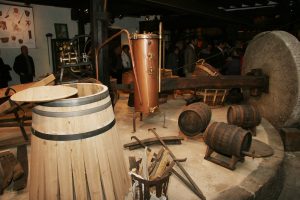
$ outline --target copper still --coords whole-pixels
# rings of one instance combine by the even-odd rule
[[[134,82],[135,90],[134,88],[135,100],[134,98],[135,111],[144,113],[144,114],[156,112],[155,111],[158,107],[159,75],[159,56],[158,52],[159,48],[159,36],[156,34],[149,33],[147,34],[136,34],[132,35],[131,40],[133,55],[132,53],[135,64],[136,72],[136,78]],[[141,98],[139,98],[137,85],[140,89],[140,93]]]

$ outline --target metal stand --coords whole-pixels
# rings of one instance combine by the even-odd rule
[[[139,112],[140,114],[139,118],[140,116],[140,121],[143,121],[143,113],[135,110],[134,108],[133,115],[133,129],[132,133],[135,133],[136,131],[136,113]]]
[[[208,146],[207,145],[206,153],[204,159],[208,160],[209,161],[219,165],[228,169],[233,170],[235,169],[235,165],[236,165],[238,161],[244,162],[244,157],[238,157],[234,155],[231,156],[229,161],[227,162],[222,160],[216,159],[218,158],[211,157],[211,154],[215,151],[212,149]]]
[[[80,78],[81,77],[76,75],[72,72],[71,68],[74,67],[80,67],[91,66],[89,67],[93,66],[91,65],[92,63],[90,61],[86,62],[82,62],[74,64],[66,64],[62,65],[60,71],[60,75],[59,80],[61,84],[63,81],[63,79],[65,68],[69,68],[72,75],[76,77],[76,78]]]
[[[136,113],[139,112],[140,114],[140,121],[143,121],[143,113],[135,110],[134,108],[133,115],[133,129],[132,133],[135,133],[136,131]],[[163,126],[161,127],[166,128],[167,128],[166,125],[166,116],[165,112],[163,112],[159,110],[151,114],[157,114],[155,115],[162,114],[163,116]]]

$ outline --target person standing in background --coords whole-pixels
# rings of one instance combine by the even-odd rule
[[[122,83],[122,73],[123,69],[122,58],[121,56],[122,50],[121,46],[118,45],[114,47],[111,57],[110,72],[110,74],[112,77],[117,79],[117,83],[120,84]]]
[[[166,68],[171,69],[172,69],[172,74],[175,75],[179,75],[177,74],[177,70],[179,67],[179,51],[180,51],[178,47],[176,46],[171,48],[171,52],[168,54],[166,62]]]
[[[123,72],[125,72],[131,70],[132,67],[131,60],[129,45],[124,45],[122,46],[121,59],[122,57]]]
[[[28,50],[27,46],[23,45],[22,47],[21,45],[21,54],[16,57],[14,63],[13,68],[16,73],[20,76],[20,81],[23,85],[23,83],[33,82],[33,77],[35,77],[35,68],[34,63],[32,57],[28,55]]]
[[[185,76],[187,77],[191,76],[195,69],[197,58],[196,51],[196,47],[198,39],[196,38],[192,38],[190,42],[185,49],[184,54],[184,68]]]
[[[179,49],[178,58],[179,59],[178,62],[178,68],[176,69],[177,73],[176,74],[181,77],[184,77],[185,76],[184,71],[184,56],[185,44],[183,40],[179,40],[181,41],[177,41],[175,47],[176,45]]]
[[[217,40],[215,43],[215,47],[213,48],[211,52],[211,56],[210,59],[207,60],[208,63],[219,70],[220,73],[224,75],[225,74],[225,70],[224,67],[226,59],[226,55],[224,51],[224,50],[226,46],[226,42],[222,40]]]
[[[0,58],[0,88],[4,88],[8,87],[8,82],[12,80],[9,70],[10,72],[11,68],[9,65],[5,64],[4,63],[1,57]]]

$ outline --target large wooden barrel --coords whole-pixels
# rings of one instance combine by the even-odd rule
[[[179,115],[178,123],[179,127],[182,132],[183,133],[188,136],[194,136],[201,133],[205,130],[209,123],[211,119],[211,110],[206,104],[199,102],[188,105]]]
[[[58,100],[46,103],[40,104],[33,108],[32,123],[30,179],[29,199],[33,200],[38,199],[113,199],[123,199],[130,185],[124,158],[115,124],[115,119],[107,87],[101,84],[83,83],[69,85],[78,89],[78,97],[67,99]]]
[[[204,141],[210,148],[218,153],[229,156],[235,155],[233,156],[241,157],[243,156],[242,151],[247,151],[250,149],[252,138],[251,132],[234,125],[229,125],[225,123],[221,122],[213,122],[206,130],[204,134]]]
[[[256,106],[250,105],[235,105],[229,107],[227,113],[227,120],[228,124],[231,124],[239,126],[246,129],[255,127],[259,125],[261,121],[261,116],[259,111]]]

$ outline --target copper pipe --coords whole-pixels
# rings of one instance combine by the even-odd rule
[[[103,9],[105,13],[107,10],[107,0],[104,0],[104,4]]]
[[[160,93],[161,91],[161,73],[162,57],[162,33],[163,29],[162,22],[160,22],[159,25],[159,58],[158,56],[159,62],[159,72],[158,76],[159,75],[158,79],[159,83],[158,82],[159,87],[158,89]]]
[[[165,43],[164,34],[162,40],[163,40],[162,43],[162,68],[165,69],[165,56],[166,58],[165,53],[165,45],[166,47]]]
[[[130,33],[125,29],[123,29],[117,33],[113,35],[102,43],[103,44],[99,44],[95,50],[95,57],[96,63],[95,61],[96,69],[96,79],[98,80],[99,76],[98,78],[99,65],[98,60],[100,49],[102,48],[114,39],[120,35],[124,32],[126,33],[129,45],[131,57],[132,66],[135,80],[140,102],[141,105],[142,103],[142,99],[139,84],[137,79],[137,75],[135,66],[135,62],[133,58],[134,56],[132,49],[132,43],[130,39]]]

